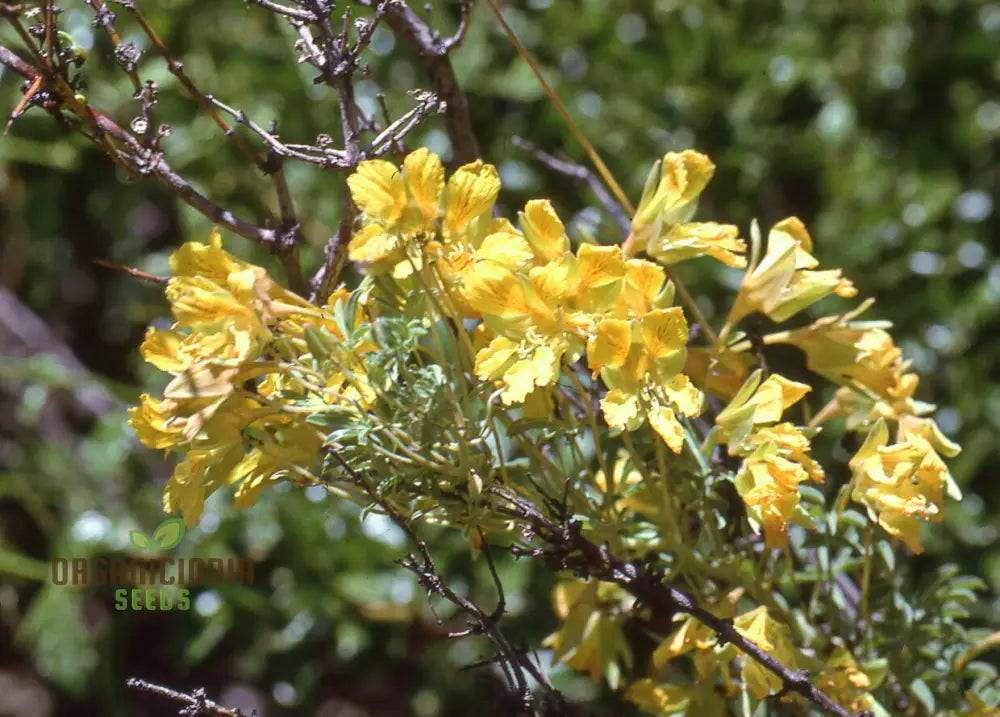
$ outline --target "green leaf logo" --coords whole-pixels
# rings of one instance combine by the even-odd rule
[[[181,540],[185,532],[184,518],[176,517],[162,521],[153,532],[153,541],[159,548],[168,550],[174,548]]]
[[[177,517],[167,519],[160,523],[154,531],[151,538],[141,531],[136,530],[130,531],[130,540],[132,545],[139,550],[151,553],[161,549],[168,550],[178,545],[185,532],[184,518]]]
[[[149,549],[150,542],[148,537],[141,531],[134,530],[130,532],[130,540],[133,546],[138,549],[144,551]]]

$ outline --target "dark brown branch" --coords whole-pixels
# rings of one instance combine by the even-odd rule
[[[728,642],[782,680],[781,692],[797,694],[816,705],[826,714],[836,717],[853,717],[851,712],[837,704],[825,693],[810,683],[808,672],[792,670],[740,633],[731,620],[720,618],[698,605],[688,596],[663,582],[648,569],[621,559],[584,537],[578,523],[557,524],[538,510],[533,504],[494,484],[488,491],[501,500],[499,511],[523,521],[528,529],[547,543],[546,547],[530,551],[533,557],[554,560],[561,568],[572,570],[577,576],[617,584],[643,603],[652,607],[662,615],[687,614],[716,632],[719,642]]]
[[[444,111],[446,130],[452,143],[453,161],[457,164],[469,163],[479,158],[479,148],[473,129],[467,100],[458,83],[448,54],[462,38],[468,12],[467,3],[463,3],[463,22],[455,36],[445,41],[411,10],[403,0],[390,0],[386,5],[386,20],[397,35],[403,38],[418,55],[431,82],[434,93],[446,106]],[[373,0],[359,0],[369,8],[374,5]]]
[[[199,192],[169,166],[161,152],[144,147],[138,139],[104,114],[89,105],[82,106],[74,99],[68,99],[64,93],[73,91],[64,82],[55,86],[62,91],[59,98],[69,104],[77,119],[93,130],[88,136],[103,147],[110,157],[132,178],[155,177],[176,196],[214,222],[229,229],[239,235],[268,247],[279,257],[286,271],[292,289],[302,293],[308,292],[308,286],[295,257],[294,233],[290,236],[288,232],[297,228],[292,214],[292,226],[284,226],[279,230],[259,226],[239,217],[229,210],[217,204]],[[36,69],[7,48],[0,46],[0,62],[31,80],[41,75],[47,77],[47,72]],[[54,115],[61,118],[58,105],[48,109]],[[124,147],[115,147],[109,139],[119,141]],[[289,215],[284,216],[286,223]]]

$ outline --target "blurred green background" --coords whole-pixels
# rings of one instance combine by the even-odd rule
[[[334,716],[506,714],[496,669],[468,666],[491,657],[488,643],[445,638],[465,626],[441,604],[432,613],[411,577],[393,564],[404,542],[393,527],[312,491],[273,490],[247,514],[235,514],[228,495],[214,495],[202,524],[185,537],[175,556],[247,556],[257,560],[256,585],[194,589],[190,612],[117,612],[109,589],[50,586],[47,566],[53,557],[130,555],[129,530],[150,531],[161,520],[160,491],[171,464],[138,444],[125,423],[125,407],[166,382],[136,351],[147,323],[170,323],[161,290],[93,264],[103,258],[166,275],[168,256],[183,240],[207,238],[209,224],[153,183],[129,183],[102,154],[38,109],[30,109],[0,144],[0,715],[171,715],[169,703],[125,690],[123,679],[134,675],[183,689],[205,686],[216,700],[260,713]],[[810,226],[822,267],[840,267],[876,305],[866,317],[892,319],[897,340],[922,377],[918,398],[937,404],[936,421],[965,448],[952,469],[967,498],[927,533],[928,554],[915,563],[918,572],[948,561],[988,580],[975,620],[1000,625],[1000,372],[1000,195],[1000,3],[933,0],[730,2],[532,0],[506,3],[506,16],[634,201],[652,162],[667,151],[692,147],[710,155],[719,167],[701,202],[698,217],[764,227],[794,213]],[[164,0],[147,4],[150,20],[199,86],[264,124],[275,118],[286,141],[312,142],[318,133],[338,134],[336,99],[294,55],[292,31],[262,9],[233,1]],[[501,209],[510,216],[530,197],[551,196],[563,218],[608,243],[622,239],[585,187],[552,172],[511,142],[520,135],[546,151],[583,162],[584,156],[482,2],[476,3],[467,40],[452,58],[468,97],[484,159],[497,165],[505,184]],[[172,127],[165,146],[171,164],[217,202],[256,220],[273,210],[273,190],[183,93],[155,53],[146,53],[138,71],[161,88],[156,118]],[[82,70],[89,101],[125,125],[139,110],[86,3],[67,0],[61,24],[90,55]],[[409,48],[382,28],[369,51],[372,74],[356,88],[366,110],[382,90],[394,114],[411,107],[406,91],[430,84]],[[513,642],[531,647],[556,626],[547,601],[553,578],[526,563],[502,564]],[[310,273],[338,221],[342,176],[291,164],[287,171],[311,248],[304,255]],[[441,571],[486,606],[495,599],[490,582],[459,536],[442,536]],[[719,321],[739,275],[706,261],[680,267],[711,319]],[[603,714],[618,713],[617,703],[578,675],[557,670],[557,685]],[[450,154],[440,120],[431,119],[409,142]],[[22,81],[8,70],[0,76],[0,107],[6,115],[19,101]],[[227,248],[281,272],[260,249],[228,234]],[[440,1],[431,8],[436,28],[452,31],[458,3]],[[118,30],[143,49],[150,44],[124,16]],[[24,52],[6,25],[0,43]]]

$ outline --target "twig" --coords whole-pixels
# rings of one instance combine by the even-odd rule
[[[538,161],[557,172],[585,182],[598,201],[609,215],[613,217],[624,234],[628,234],[631,230],[631,221],[621,205],[610,196],[599,179],[588,169],[584,166],[557,158],[539,149],[530,142],[516,135],[513,139],[514,145],[521,149],[532,153]]]
[[[367,478],[352,468],[334,446],[326,446],[323,451],[335,459],[349,479],[403,531],[418,551],[419,558],[412,554],[395,562],[413,572],[428,594],[435,594],[453,604],[473,620],[470,630],[451,634],[452,638],[478,633],[486,635],[497,648],[501,658],[499,663],[525,711],[533,712],[533,697],[524,673],[533,678],[540,686],[545,697],[544,714],[553,716],[572,717],[577,713],[561,694],[551,686],[543,672],[530,660],[524,652],[513,647],[499,629],[498,623],[505,610],[505,597],[491,557],[487,552],[487,560],[499,593],[497,608],[490,615],[469,599],[458,594],[448,586],[438,572],[432,555],[426,543],[415,531],[410,521],[369,482]]]
[[[202,688],[197,688],[190,694],[178,691],[137,678],[128,678],[125,683],[127,687],[183,703],[187,705],[180,710],[179,714],[194,717],[204,714],[218,715],[222,717],[255,717],[257,714],[255,710],[249,715],[238,708],[229,708],[218,704],[207,698],[206,691]]]
[[[549,549],[534,553],[535,557],[547,557],[554,560],[563,568],[573,570],[576,575],[617,584],[643,603],[654,607],[661,615],[688,614],[714,631],[719,641],[730,643],[782,680],[781,692],[798,694],[813,703],[826,714],[836,717],[852,717],[852,713],[834,702],[829,696],[810,682],[808,672],[792,670],[740,633],[731,620],[720,618],[696,604],[689,596],[664,583],[647,568],[623,560],[583,537],[578,523],[558,525],[543,514],[531,503],[494,484],[487,490],[503,502],[498,508],[501,512],[524,521],[530,530],[548,543]]]
[[[115,1],[127,10],[160,53],[167,65],[168,70],[174,75],[195,101],[199,103],[221,129],[225,135],[231,138],[243,154],[263,171],[267,169],[264,159],[252,151],[248,145],[237,135],[226,121],[220,116],[204,93],[200,91],[183,69],[183,65],[168,49],[144,15],[138,7],[136,0],[117,0]]]
[[[93,263],[102,267],[130,275],[135,278],[157,284],[161,286],[166,286],[169,282],[169,278],[155,275],[141,270],[104,259],[92,259]]]
[[[453,162],[463,164],[476,160],[479,156],[478,144],[473,129],[467,99],[458,84],[448,53],[463,39],[472,3],[462,0],[462,21],[456,34],[447,40],[443,39],[412,11],[403,0],[390,0],[384,3],[386,19],[393,31],[415,50],[431,82],[434,93],[446,105],[444,110],[446,131],[451,141]],[[370,7],[376,7],[374,0],[359,0],[360,4]]]

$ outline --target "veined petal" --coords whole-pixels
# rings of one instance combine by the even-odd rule
[[[596,335],[588,341],[587,348],[588,367],[596,374],[603,366],[621,367],[628,356],[632,341],[632,327],[629,321],[614,319],[606,319],[597,326]]]
[[[491,314],[503,317],[525,315],[529,312],[528,302],[520,278],[508,269],[490,262],[482,262],[474,265],[462,275],[463,287],[463,297],[472,309],[483,314]]]
[[[640,333],[642,342],[650,356],[655,359],[665,358],[677,351],[686,347],[688,340],[688,326],[681,307],[672,307],[668,309],[655,310],[647,313],[640,321]]]
[[[425,148],[420,148],[406,156],[404,162],[404,175],[406,187],[409,191],[410,196],[418,208],[425,222],[433,221],[436,217],[439,210],[439,203],[444,187],[444,170],[440,157]]]
[[[383,227],[377,224],[368,224],[355,233],[348,246],[350,260],[356,262],[375,263],[386,259],[395,254],[400,254],[402,243],[400,236],[385,231]]]
[[[390,225],[400,218],[407,205],[405,188],[400,170],[397,166],[385,160],[376,159],[361,162],[354,173],[348,177],[347,182],[354,202],[368,218]]]
[[[464,229],[467,224],[480,215],[491,210],[500,190],[501,184],[495,166],[477,161],[460,167],[452,176],[447,183],[446,205],[443,229],[445,236],[449,236]]]
[[[525,236],[534,252],[539,264],[544,264],[556,259],[569,250],[569,241],[566,235],[565,228],[552,206],[550,200],[530,200],[525,206],[524,211],[519,214],[520,223]]]

